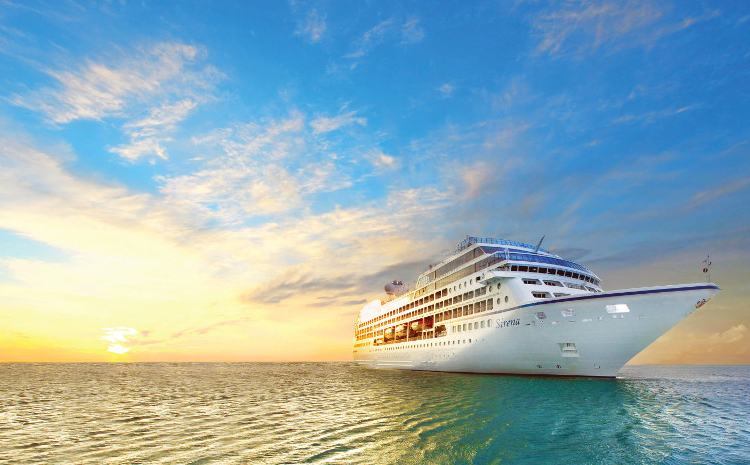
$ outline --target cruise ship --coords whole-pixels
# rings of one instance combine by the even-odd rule
[[[707,303],[721,289],[712,282],[604,291],[599,278],[584,266],[551,253],[542,247],[504,239],[466,237],[452,254],[420,275],[413,289],[407,290],[401,281],[386,284],[386,299],[369,302],[359,313],[355,328],[353,354],[355,362],[366,367],[433,371],[603,377],[616,377],[618,370],[638,353],[686,317]]]

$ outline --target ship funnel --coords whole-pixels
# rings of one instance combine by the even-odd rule
[[[401,296],[404,292],[405,288],[403,282],[399,281],[393,281],[385,285],[385,290],[386,294],[393,297],[397,297]]]

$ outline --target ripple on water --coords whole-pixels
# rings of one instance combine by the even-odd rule
[[[434,463],[438,464],[543,463],[750,463],[750,369],[746,367],[625,367],[617,380],[549,378],[367,370],[348,363],[240,364],[0,364],[0,463],[132,464],[137,463],[343,463]]]

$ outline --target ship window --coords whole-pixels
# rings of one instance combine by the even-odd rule
[[[572,277],[575,279],[579,279],[579,274],[577,273],[573,273]]]
[[[534,272],[534,273],[538,272],[538,268],[536,267],[529,267],[529,272]]]
[[[556,270],[555,269],[549,268],[547,272],[547,274],[552,274],[552,275],[556,274]]]
[[[493,291],[493,287],[491,286],[489,286],[489,292],[492,292]]]
[[[474,324],[474,329],[479,329],[479,324],[480,323],[476,322]]]
[[[512,265],[511,267],[511,271],[518,271],[518,266],[516,265]]]
[[[504,299],[507,304],[508,301],[508,296],[504,296],[506,297]]]
[[[561,276],[565,276],[565,272],[562,270],[557,270],[557,275]]]
[[[480,323],[480,327],[483,328],[485,327],[485,322],[483,319]]]
[[[566,277],[572,277],[572,275],[573,273],[569,271],[566,271],[565,274]]]
[[[630,311],[629,307],[625,304],[617,304],[615,305],[606,305],[606,311],[609,313],[623,313],[630,312]]]
[[[488,319],[487,322],[487,326],[490,327],[492,326],[492,319]]]
[[[518,269],[518,271],[522,272],[526,272],[528,271],[528,267],[526,266],[519,266]]]
[[[547,269],[545,268],[541,268],[541,266],[538,270],[538,272],[542,274],[546,274],[547,273]]]
[[[555,281],[545,280],[544,283],[549,286],[552,286],[563,287],[561,283],[557,281]]]
[[[492,310],[493,306],[493,303],[492,299],[488,299],[490,300],[487,300],[487,310]]]
[[[535,279],[531,279],[525,278],[523,280],[524,284],[534,285],[539,284],[541,284],[539,280]]]
[[[463,324],[463,331],[466,331],[466,324]]]

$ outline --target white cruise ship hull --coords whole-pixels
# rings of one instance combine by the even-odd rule
[[[497,309],[455,318],[445,323],[448,330],[446,336],[359,347],[354,350],[354,359],[358,364],[371,367],[452,372],[492,373],[538,375],[615,377],[619,369],[637,354],[719,292],[719,286],[703,283],[621,290],[529,301],[509,308]]]

